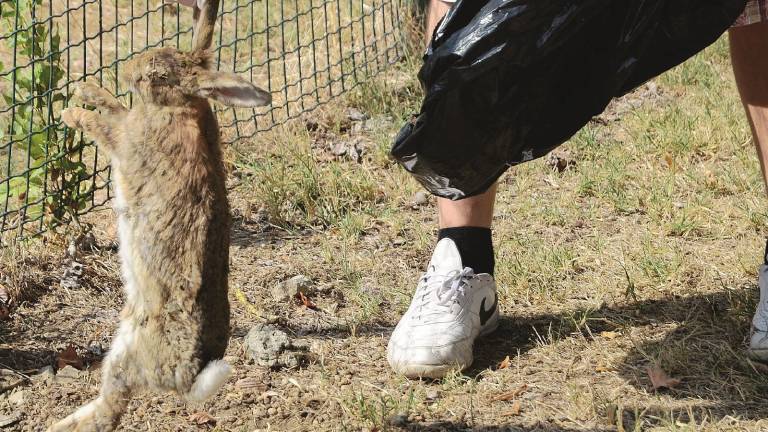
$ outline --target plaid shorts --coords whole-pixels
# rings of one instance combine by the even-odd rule
[[[736,21],[733,26],[735,27],[764,22],[768,22],[768,0],[749,0],[744,12]]]

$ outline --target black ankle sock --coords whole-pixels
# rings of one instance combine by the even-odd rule
[[[493,275],[495,263],[491,229],[478,227],[457,227],[440,229],[438,235],[438,241],[444,238],[449,238],[453,240],[457,247],[461,256],[463,265],[473,269],[476,274],[483,273],[488,273]]]

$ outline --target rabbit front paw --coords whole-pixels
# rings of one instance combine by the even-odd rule
[[[82,82],[75,85],[73,93],[73,97],[85,104],[93,106],[100,109],[106,109],[110,111],[119,110],[123,108],[119,101],[110,93],[106,90],[89,82]]]
[[[65,109],[61,113],[61,119],[64,124],[70,128],[77,129],[82,129],[82,122],[83,114],[90,111],[77,107],[70,107]]]

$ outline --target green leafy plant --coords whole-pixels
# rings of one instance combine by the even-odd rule
[[[80,146],[73,133],[66,133],[56,117],[68,100],[62,84],[66,74],[61,62],[61,37],[55,24],[51,22],[36,23],[32,11],[42,4],[42,0],[20,0],[4,4],[0,18],[0,27],[15,30],[7,35],[6,41],[17,57],[16,67],[3,75],[7,85],[0,92],[5,104],[12,109],[0,126],[0,150],[11,154],[5,155],[11,162],[0,181],[0,199],[8,199],[7,208],[17,211],[23,220],[33,220],[44,217],[47,224],[56,225],[69,215],[73,217],[86,206],[90,192],[82,186],[89,176],[85,165],[79,156]],[[4,69],[0,63],[0,73]]]

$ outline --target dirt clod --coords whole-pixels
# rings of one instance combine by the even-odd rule
[[[358,163],[362,162],[362,157],[366,150],[364,141],[357,139],[358,140],[341,141],[331,145],[330,150],[331,154],[338,157],[346,157]]]
[[[84,267],[83,264],[73,260],[64,268],[63,274],[60,280],[60,284],[62,288],[69,289],[75,289],[80,287],[80,278],[83,274]]]
[[[67,365],[60,369],[59,369],[55,376],[55,380],[58,382],[67,381],[72,381],[80,379],[83,374],[84,373],[70,365]]]
[[[271,369],[294,368],[301,366],[307,360],[309,352],[308,346],[302,343],[292,340],[287,333],[274,326],[258,324],[251,328],[245,339],[245,346],[248,352],[257,365],[271,368]]]
[[[347,112],[347,116],[349,120],[356,122],[368,120],[369,116],[361,111],[355,108],[349,108]]]
[[[412,196],[410,203],[410,207],[414,208],[414,209],[429,203],[429,195],[424,191],[418,191]]]
[[[314,290],[314,286],[311,279],[304,275],[296,275],[285,281],[279,283],[274,286],[272,290],[272,296],[275,301],[279,302],[283,302],[293,298],[300,293],[307,295],[311,295]]]
[[[10,404],[18,406],[23,405],[28,398],[28,394],[27,390],[22,389],[18,389],[12,393],[7,399]]]
[[[339,142],[335,144],[334,144],[331,150],[331,153],[336,156],[342,156],[346,154],[348,150],[348,143],[344,142]]]
[[[439,390],[433,389],[427,392],[426,396],[426,400],[428,403],[432,403],[436,401],[440,396]]]
[[[9,415],[0,415],[0,428],[3,428],[14,425],[16,423],[20,420],[21,420],[21,414],[15,412]]]
[[[31,380],[34,382],[52,382],[54,378],[54,371],[53,367],[49,365],[42,368],[38,372],[38,373],[31,376]]]
[[[563,172],[568,168],[575,165],[575,161],[572,155],[567,151],[558,149],[553,151],[547,156],[546,160],[546,164],[554,170],[558,172]]]
[[[189,421],[196,425],[216,425],[216,419],[209,414],[205,412],[197,412],[189,415]]]
[[[387,423],[391,426],[396,427],[402,427],[406,426],[408,422],[408,418],[407,414],[403,413],[399,413],[391,416],[387,419]]]

